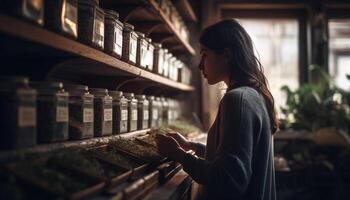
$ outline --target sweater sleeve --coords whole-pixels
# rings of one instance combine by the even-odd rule
[[[197,156],[204,158],[206,149],[206,145],[203,144],[198,142],[191,142],[191,146],[194,148],[192,148],[195,152]]]
[[[244,97],[244,90],[240,90],[231,92],[225,95],[220,104],[219,133],[214,133],[220,135],[219,144],[214,160],[208,161],[189,154],[184,155],[182,163],[185,171],[189,173],[194,180],[200,184],[205,185],[209,193],[221,198],[228,198],[232,199],[242,197],[250,181],[252,170],[251,164],[253,147],[253,137],[255,124],[258,123],[256,114],[251,108]]]

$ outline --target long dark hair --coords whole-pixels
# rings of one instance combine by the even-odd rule
[[[278,130],[278,120],[276,115],[276,111],[274,107],[274,99],[269,89],[267,80],[264,74],[262,65],[254,53],[253,43],[250,37],[243,27],[234,19],[226,19],[206,28],[202,33],[200,37],[200,43],[218,54],[223,53],[225,49],[229,49],[232,53],[232,59],[230,62],[230,84],[228,89],[231,89],[242,86],[248,86],[253,88],[264,97],[270,120],[271,128],[271,132],[274,133]]]

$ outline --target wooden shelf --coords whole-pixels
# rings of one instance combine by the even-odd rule
[[[197,17],[190,4],[188,0],[173,0],[173,2],[181,16],[183,17],[185,21],[193,22],[197,22],[198,21]]]
[[[161,19],[171,31],[175,36],[178,41],[184,45],[184,46],[190,54],[195,55],[196,52],[195,51],[191,45],[185,40],[181,37],[180,33],[178,32],[170,21],[164,13],[160,8],[159,5],[156,0],[148,0],[148,1],[153,8],[154,9],[155,9],[158,14],[159,12],[159,15]]]
[[[137,77],[157,83],[181,91],[193,91],[195,87],[177,82],[129,64],[121,60],[111,56],[101,51],[66,37],[60,35],[24,21],[5,15],[0,15],[0,32],[10,36],[26,40],[35,44],[40,45],[58,50],[62,52],[81,57],[97,62],[103,65],[104,67],[97,65],[92,65],[89,70],[104,75],[114,75],[116,76],[120,74]],[[39,52],[44,55],[45,55],[45,52]],[[24,55],[26,53],[20,52]],[[20,49],[15,50],[20,51]]]

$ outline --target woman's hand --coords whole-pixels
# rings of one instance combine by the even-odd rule
[[[190,150],[190,143],[185,137],[180,134],[176,132],[170,132],[172,133],[167,133],[166,135],[171,137],[176,140],[183,149],[187,151],[188,150]]]
[[[166,157],[168,157],[175,160],[179,160],[181,155],[181,151],[183,151],[181,148],[180,144],[172,137],[165,135],[160,134],[156,134],[156,139],[158,151],[158,153]]]

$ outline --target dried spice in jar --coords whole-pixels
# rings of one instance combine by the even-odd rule
[[[117,134],[124,133],[128,131],[128,100],[123,96],[123,92],[119,91],[109,91],[109,94],[112,96],[113,100],[113,134]]]
[[[136,32],[136,33],[138,36],[137,44],[136,65],[142,68],[146,68],[147,66],[147,59],[148,43],[145,37],[145,34],[140,32]]]
[[[104,12],[99,6],[99,0],[78,0],[78,36],[79,40],[86,44],[90,45],[99,49],[104,49]]]
[[[134,94],[132,93],[124,93],[124,96],[127,98],[128,102],[128,132],[129,132],[137,130],[137,123],[138,119],[137,108],[137,99],[134,98]]]
[[[69,95],[63,88],[63,84],[59,82],[31,82],[30,85],[37,90],[38,95],[37,98],[37,137],[39,143],[46,143],[53,142],[64,141],[68,139],[69,118]]]
[[[149,102],[149,128],[153,128],[157,126],[158,122],[158,109],[159,105],[157,101],[156,101],[154,96],[148,96],[146,97]]]
[[[8,13],[22,18],[35,23],[42,26],[44,23],[44,0],[4,0],[1,2],[2,6],[1,10]]]
[[[118,20],[120,14],[113,10],[109,10],[105,9],[105,33],[104,46],[104,50],[105,52],[114,56],[118,58],[121,58],[122,53],[123,37],[123,23]]]
[[[59,0],[51,1],[53,0],[49,1],[45,1],[45,27],[46,27],[56,32],[61,33],[65,35],[70,36],[74,38],[77,38],[78,26],[78,5],[77,0]]]
[[[149,128],[149,101],[147,100],[145,95],[137,95],[135,96],[138,102],[138,107],[137,105],[138,113],[138,130],[141,130]]]
[[[161,44],[159,43],[153,43],[154,49],[155,47],[154,51],[153,72],[161,75],[163,74],[164,56],[164,49],[163,49]]]
[[[103,136],[112,135],[113,112],[112,109],[112,97],[108,94],[108,90],[107,89],[95,88],[91,88],[90,91],[94,96],[94,136]]]
[[[37,94],[35,89],[30,88],[28,82],[29,82],[28,78],[22,77],[2,77],[0,80],[0,100],[1,118],[0,122],[1,130],[0,135],[2,136],[0,142],[0,147],[6,149],[12,149],[32,146],[36,144],[36,98]]]
[[[146,59],[146,66],[149,71],[153,71],[153,67],[154,55],[154,48],[151,38],[146,38],[146,40],[148,44]]]
[[[126,23],[124,23],[123,36],[123,42],[122,55],[122,59],[127,62],[132,64],[136,64],[137,46],[138,36],[134,30],[134,26],[130,24]]]
[[[94,96],[89,93],[88,86],[80,85],[65,84],[65,88],[69,94],[69,139],[75,140],[89,138],[93,137],[94,133]]]

